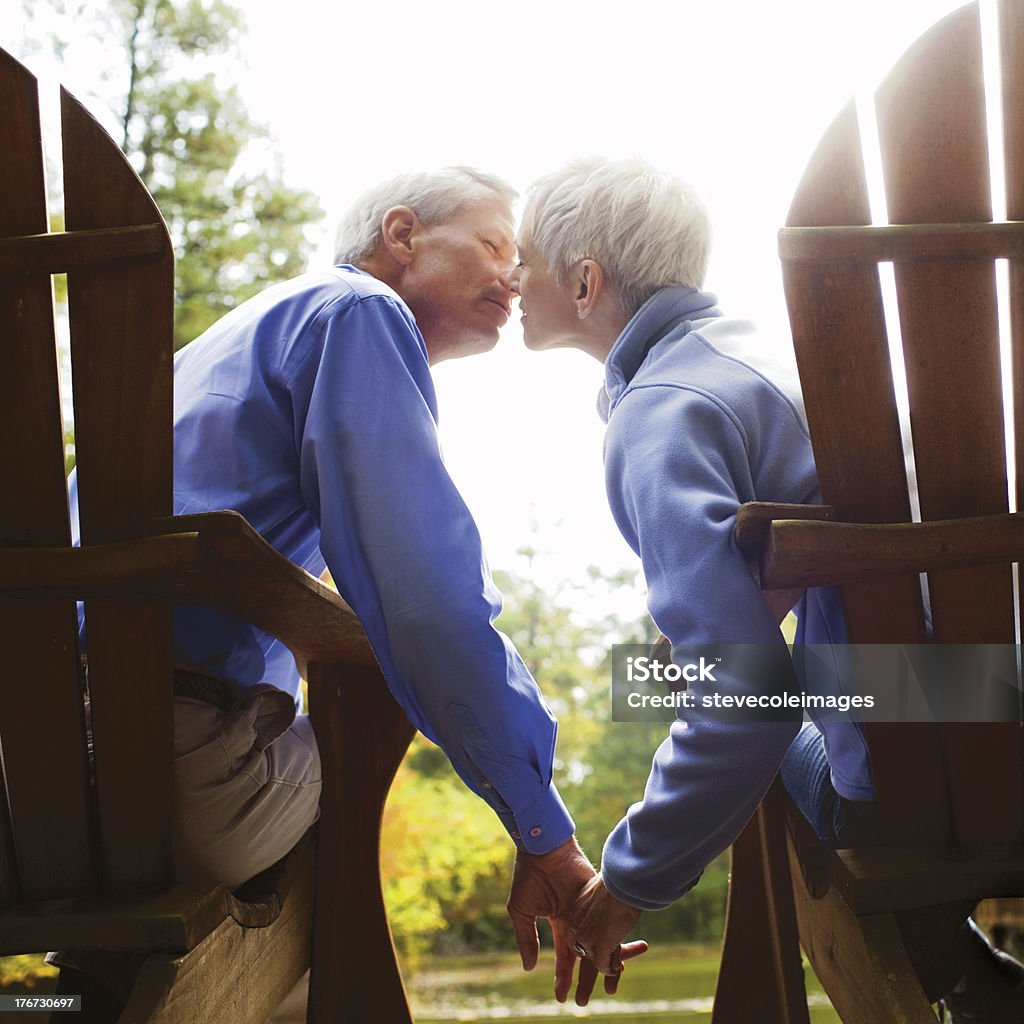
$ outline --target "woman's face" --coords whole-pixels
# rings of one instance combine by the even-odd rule
[[[555,279],[546,261],[535,250],[528,236],[521,234],[517,241],[519,261],[512,274],[511,287],[519,296],[519,304],[525,346],[532,350],[541,350],[554,347],[578,347],[579,317],[569,286],[560,285]]]

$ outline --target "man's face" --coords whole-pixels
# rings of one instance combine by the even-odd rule
[[[431,226],[421,225],[413,245],[414,257],[403,278],[400,291],[413,313],[426,342],[431,363],[489,350],[497,343],[499,331],[510,315],[513,295],[509,280],[515,263],[514,224],[512,213],[507,203],[497,197],[483,200],[459,212],[445,223]]]
[[[519,261],[512,276],[512,286],[518,294],[524,343],[529,349],[537,351],[556,347],[573,346],[575,334],[579,327],[579,320],[569,288],[558,283],[547,263],[534,248],[531,239],[523,232],[518,239]]]

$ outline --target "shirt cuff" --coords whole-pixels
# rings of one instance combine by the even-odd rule
[[[568,841],[574,833],[575,825],[555,785],[552,781],[543,794],[526,808],[511,816],[510,823],[502,818],[504,823],[517,847],[531,854],[537,855],[547,853]]]

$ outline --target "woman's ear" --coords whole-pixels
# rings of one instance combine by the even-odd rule
[[[580,320],[584,319],[594,311],[605,287],[603,268],[594,260],[588,258],[580,261],[572,271],[573,300]]]
[[[413,238],[420,228],[421,223],[413,210],[406,206],[397,206],[388,210],[383,217],[381,231],[383,245],[395,261],[403,266],[409,266],[413,257]]]

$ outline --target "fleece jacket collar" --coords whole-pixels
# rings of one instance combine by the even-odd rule
[[[611,349],[605,362],[605,383],[598,397],[598,412],[606,423],[611,411],[636,374],[654,344],[671,334],[679,338],[690,331],[692,322],[723,315],[716,305],[716,295],[690,287],[678,285],[661,289],[645,302],[629,321]]]

